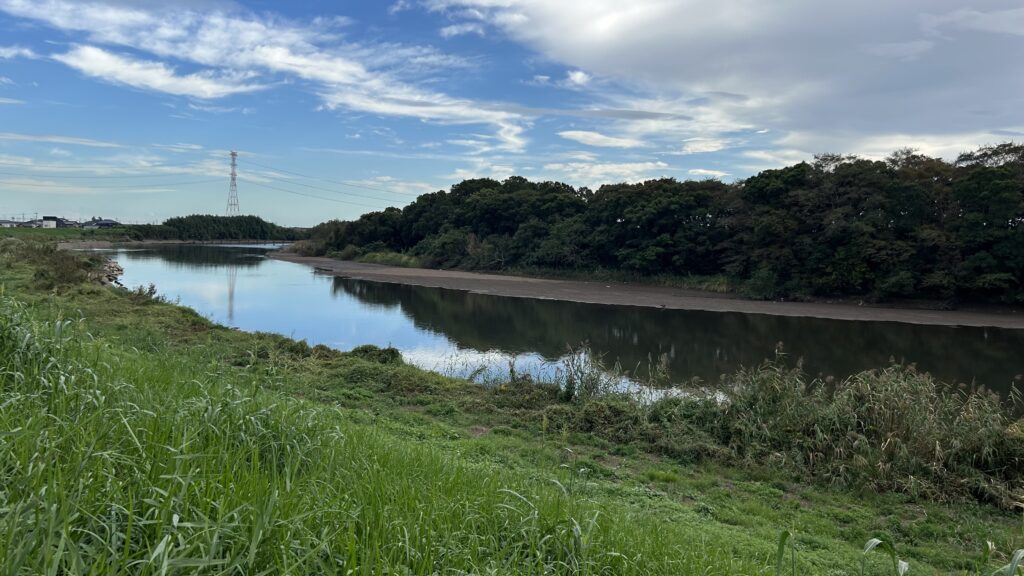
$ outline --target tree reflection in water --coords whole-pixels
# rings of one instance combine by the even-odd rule
[[[365,305],[400,309],[419,329],[443,334],[460,348],[480,351],[497,350],[512,354],[536,353],[553,362],[563,357],[568,347],[585,342],[608,362],[618,361],[623,368],[642,377],[651,370],[650,362],[664,355],[671,374],[676,381],[697,377],[709,383],[744,366],[751,367],[775,356],[780,347],[792,364],[799,362],[809,375],[841,377],[894,362],[913,363],[944,381],[986,386],[1005,394],[1024,368],[1022,360],[1013,350],[1024,350],[1024,331],[978,328],[925,326],[888,322],[860,322],[750,314],[689,311],[579,303],[486,295],[463,291],[374,282],[337,277],[333,279],[333,290],[356,298]]]

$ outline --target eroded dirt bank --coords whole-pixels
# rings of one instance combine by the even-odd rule
[[[1024,330],[1024,311],[931,310],[836,303],[779,302],[749,300],[733,296],[684,289],[619,283],[532,278],[447,270],[396,267],[336,260],[319,257],[304,257],[285,252],[274,252],[269,255],[276,259],[309,265],[321,273],[363,280],[462,290],[484,294],[602,304],[642,306],[656,308],[764,314],[784,316],[866,321],[887,321],[929,325],[994,327]]]

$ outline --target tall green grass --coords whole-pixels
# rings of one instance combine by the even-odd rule
[[[653,523],[648,516],[591,499],[564,476],[560,482],[463,462],[457,457],[348,421],[336,410],[260,392],[260,382],[238,382],[216,366],[183,362],[116,347],[90,337],[78,321],[37,321],[18,303],[5,297],[0,304],[0,574],[39,574],[749,574],[760,573],[767,558],[701,542],[693,525]]]
[[[613,442],[645,445],[648,450],[686,462],[716,461],[727,464],[749,464],[786,470],[810,480],[856,489],[900,493],[937,501],[975,499],[1009,509],[1024,508],[1024,413],[1021,397],[1016,390],[1006,400],[992,392],[955,390],[910,366],[895,366],[862,372],[835,383],[808,378],[799,368],[790,368],[780,359],[724,377],[721,383],[711,386],[681,387],[663,394],[658,386],[624,391],[615,376],[617,370],[601,366],[600,360],[584,348],[570,355],[557,382],[547,384],[556,390],[541,417],[545,426],[597,435]],[[665,378],[652,372],[654,384]],[[568,398],[560,404],[554,398]]]
[[[388,251],[379,251],[363,254],[355,258],[356,262],[377,264],[400,267],[422,267],[422,261],[413,255]]]

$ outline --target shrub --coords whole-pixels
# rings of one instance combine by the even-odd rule
[[[40,288],[47,289],[70,286],[88,281],[101,264],[101,259],[95,256],[89,256],[79,253],[60,249],[54,244],[47,244],[36,242],[29,242],[18,245],[13,243],[8,245],[19,260],[26,261],[35,267],[34,280]]]
[[[383,364],[403,364],[401,353],[398,349],[392,347],[382,348],[372,345],[363,345],[352,349],[349,354],[368,361]]]
[[[819,381],[808,381],[802,373],[774,363],[736,374],[720,392],[725,400],[712,397],[702,400],[704,408],[687,407],[689,421],[717,440],[739,458],[753,462],[772,461],[834,484],[905,493],[943,501],[970,496],[1008,508],[1024,496],[1024,436],[1020,433],[1023,423],[1012,415],[1020,408],[1006,405],[992,392],[967,393],[953,390],[910,367],[898,366],[857,374],[838,384],[831,392]]]
[[[779,292],[778,277],[776,273],[770,269],[762,267],[753,273],[745,285],[744,292],[748,297],[756,299],[767,300],[775,298]]]

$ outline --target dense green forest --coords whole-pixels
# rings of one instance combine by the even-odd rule
[[[490,270],[539,268],[581,271],[612,270],[634,275],[721,276],[731,279],[751,296],[758,298],[856,296],[873,300],[913,297],[960,301],[1022,302],[1024,293],[1024,145],[1007,143],[964,153],[953,163],[902,149],[883,161],[829,154],[782,169],[767,170],[740,182],[653,180],[637,184],[604,185],[595,191],[555,182],[531,182],[523,178],[466,180],[446,190],[420,196],[410,205],[367,214],[353,222],[333,221],[316,226],[306,251],[348,259],[381,250],[407,253],[426,266]]]
[[[257,240],[278,241],[297,240],[307,237],[305,231],[283,227],[267,222],[256,216],[232,216],[190,215],[190,216],[170,218],[160,225],[137,225],[129,227],[129,235],[136,239],[177,240]]]

